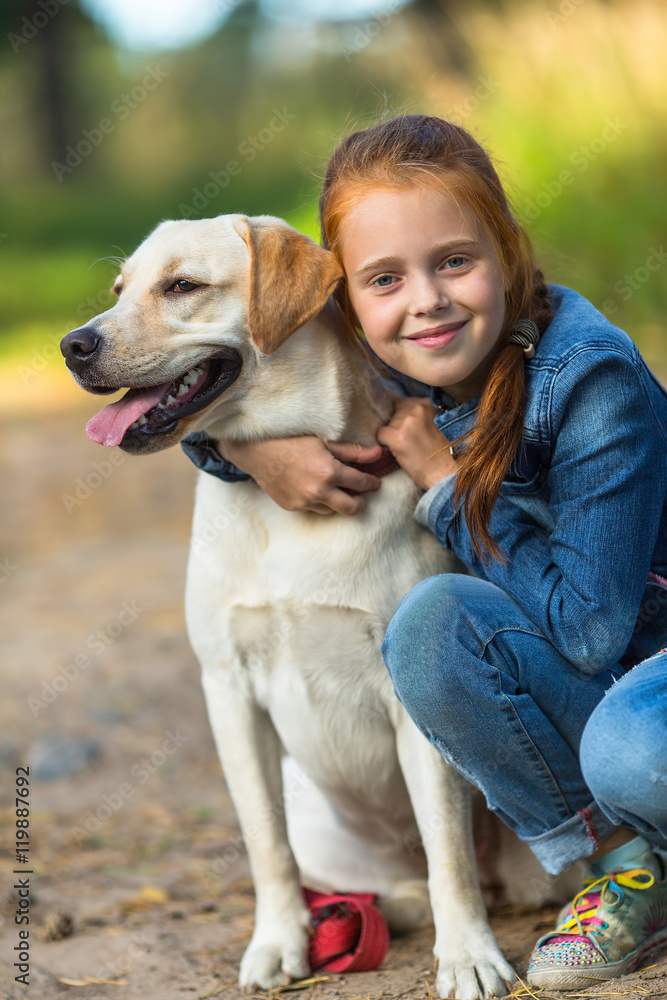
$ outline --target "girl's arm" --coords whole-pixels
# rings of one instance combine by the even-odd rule
[[[250,475],[265,492],[280,506],[287,510],[308,511],[326,515],[334,513],[353,515],[361,511],[366,503],[365,492],[378,490],[381,479],[348,466],[345,462],[370,463],[381,456],[381,446],[365,446],[348,442],[324,442],[312,435],[239,444],[228,441],[216,441],[217,449],[225,460]]]
[[[362,510],[366,502],[364,492],[377,490],[381,484],[378,478],[348,466],[347,461],[365,464],[375,461],[381,454],[381,446],[367,446],[345,442],[326,444],[317,437],[307,436],[241,443],[217,441],[204,432],[193,432],[181,441],[181,448],[199,469],[227,482],[239,482],[253,478],[283,509],[307,511],[323,514],[338,513],[352,515]]]
[[[544,636],[571,662],[585,673],[594,674],[617,662],[628,647],[635,626],[661,524],[667,488],[666,433],[653,409],[642,373],[624,354],[593,350],[594,360],[576,379],[565,367],[555,378],[563,380],[557,393],[555,383],[551,398],[565,399],[555,436],[548,478],[547,519],[531,515],[531,504],[540,504],[539,497],[502,491],[491,515],[490,529],[506,560],[483,562],[475,554],[463,516],[453,517],[453,476],[432,488],[422,501],[416,515],[479,576],[494,583],[512,596]]]
[[[340,513],[352,516],[363,509],[366,501],[363,493],[379,489],[381,480],[344,463],[371,463],[381,456],[381,445],[367,446],[346,442],[323,442],[313,435],[239,444],[226,440],[214,441],[206,436],[191,435],[184,443],[184,450],[205,471],[230,481],[251,477],[278,505],[288,510],[309,511],[322,514]],[[418,485],[425,489],[455,471],[455,464],[445,440],[433,422],[435,412],[429,399],[398,399],[391,421],[378,431],[378,440],[394,452],[396,459]]]

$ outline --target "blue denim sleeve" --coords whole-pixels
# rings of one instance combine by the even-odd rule
[[[562,383],[551,395],[561,401],[552,428],[553,448],[547,482],[546,516],[538,516],[529,499],[502,489],[488,525],[506,560],[482,562],[474,551],[463,514],[455,517],[452,476],[445,479],[424,497],[429,529],[479,577],[489,580],[508,592],[561,654],[586,674],[596,674],[620,659],[629,644],[637,618],[658,534],[667,485],[666,440],[649,401],[640,372],[629,357],[608,351],[598,353],[597,362],[576,377],[565,368],[554,377]]]
[[[226,460],[221,457],[215,446],[215,440],[204,432],[193,432],[181,441],[181,446],[184,452],[199,469],[227,482],[236,482],[249,480],[251,477]]]
[[[440,513],[447,504],[452,505],[455,485],[455,473],[451,473],[435,484],[426,491],[418,502],[414,512],[414,518],[426,528],[430,528],[432,524],[437,524]],[[449,547],[446,539],[441,539],[446,547]]]

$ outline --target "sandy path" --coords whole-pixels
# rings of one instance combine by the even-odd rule
[[[10,858],[14,853],[13,776],[16,765],[36,764],[47,740],[61,737],[93,742],[90,763],[67,777],[32,781],[32,845],[31,1000],[48,1000],[68,994],[92,1000],[173,1000],[199,996],[234,977],[252,926],[252,888],[243,851],[234,847],[238,832],[208,727],[196,663],[185,638],[182,604],[194,471],[178,449],[112,466],[108,454],[86,440],[82,429],[96,402],[76,395],[50,397],[47,384],[29,387],[31,396],[41,399],[39,416],[0,414],[2,439],[0,543],[4,692],[0,705],[0,759],[3,771],[0,829],[4,844],[0,889],[0,996],[8,999],[27,995],[13,980],[11,950],[18,941]],[[394,942],[382,971],[330,978],[314,990],[322,999],[424,997],[433,986],[429,931]],[[522,971],[536,935],[550,926],[554,911],[496,916],[493,924],[510,960]],[[627,996],[667,996],[667,959],[657,969],[610,987]],[[57,980],[87,977],[124,979],[124,985],[66,986]],[[41,941],[50,926],[71,920],[75,932],[59,940]],[[91,833],[84,824],[106,803],[108,816]],[[239,993],[232,983],[223,994],[237,1000]]]

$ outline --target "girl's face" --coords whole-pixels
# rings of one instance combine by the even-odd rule
[[[401,189],[375,189],[364,195],[344,219],[341,228],[341,253],[351,302],[371,349],[391,367],[428,385],[442,387],[459,403],[479,394],[493,362],[494,349],[502,329],[505,313],[505,296],[500,268],[491,242],[483,230],[446,193],[412,185]]]

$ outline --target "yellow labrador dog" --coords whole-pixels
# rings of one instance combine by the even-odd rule
[[[308,975],[309,916],[300,887],[378,892],[391,926],[405,928],[434,919],[438,996],[469,1000],[503,994],[514,977],[489,928],[479,887],[471,838],[467,786],[419,732],[395,696],[380,653],[381,639],[401,597],[422,578],[453,568],[439,542],[411,518],[420,491],[401,469],[388,474],[361,514],[352,518],[283,511],[252,481],[231,484],[199,474],[186,593],[188,633],[200,663],[211,726],[247,848],[256,890],[256,927],[241,964],[240,981],[245,988],[270,987]],[[196,429],[222,439],[244,441],[306,434],[373,445],[377,428],[388,420],[395,400],[344,337],[340,315],[330,295],[342,274],[333,256],[276,217],[229,215],[207,220],[163,222],[127,260],[115,285],[119,303],[61,341],[68,366],[84,389],[103,394],[128,386],[130,391],[91,420],[87,432],[97,442],[137,454],[166,448]],[[281,757],[288,755],[291,793],[285,818]],[[414,843],[423,844],[428,866],[427,879]]]

